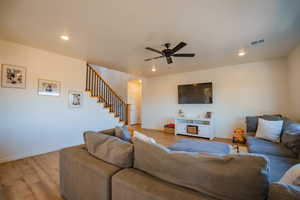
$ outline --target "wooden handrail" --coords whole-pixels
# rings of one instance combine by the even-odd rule
[[[124,121],[128,126],[130,123],[129,104],[126,103],[110,86],[100,75],[92,66],[87,63],[86,80],[86,91],[89,91],[93,97],[97,97],[99,102],[103,102],[105,105],[105,107],[109,108],[109,111],[114,113],[116,117],[119,117],[120,121]]]
[[[106,85],[118,98],[126,104],[125,100],[121,99],[123,98],[119,96],[110,86],[99,74],[90,64],[87,64],[96,74]]]

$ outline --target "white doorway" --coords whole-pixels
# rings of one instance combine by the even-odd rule
[[[128,89],[127,100],[129,105],[130,103],[130,125],[140,125],[141,123],[141,111],[142,93],[142,81],[140,80],[131,80],[129,81],[128,82]]]

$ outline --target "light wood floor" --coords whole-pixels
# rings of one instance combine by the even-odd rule
[[[0,164],[0,200],[62,200],[62,198],[59,194],[59,181],[58,152],[49,153],[24,159],[16,161]],[[152,137],[159,143],[163,145],[168,146],[183,138],[187,138],[184,136],[176,136],[158,131],[152,130],[146,130],[136,127],[136,131],[137,130],[147,135]],[[230,143],[230,140],[222,139],[215,139],[218,141]]]

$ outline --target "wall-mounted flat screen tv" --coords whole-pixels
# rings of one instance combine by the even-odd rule
[[[209,83],[202,83],[183,85],[178,85],[178,103],[181,104],[212,104],[213,102],[213,85],[210,81]]]

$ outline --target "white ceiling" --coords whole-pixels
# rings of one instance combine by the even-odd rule
[[[77,58],[83,59],[91,63],[126,72],[147,76],[160,75],[242,63],[270,58],[285,56],[300,42],[300,0],[294,0],[147,0],[4,0],[0,0],[0,39],[7,40]],[[185,41],[189,45],[179,53],[197,53],[195,58],[174,58],[174,64],[168,65],[164,59],[154,61],[158,72],[151,72],[151,62],[144,62],[145,58],[157,56],[155,53],[145,50],[146,45],[161,50],[161,44],[169,42],[175,45],[181,41]],[[250,41],[265,38],[265,43],[257,47],[248,48]],[[237,50],[244,47],[248,53],[244,58],[236,56]],[[60,36],[64,34],[69,35],[71,41],[61,41]]]

